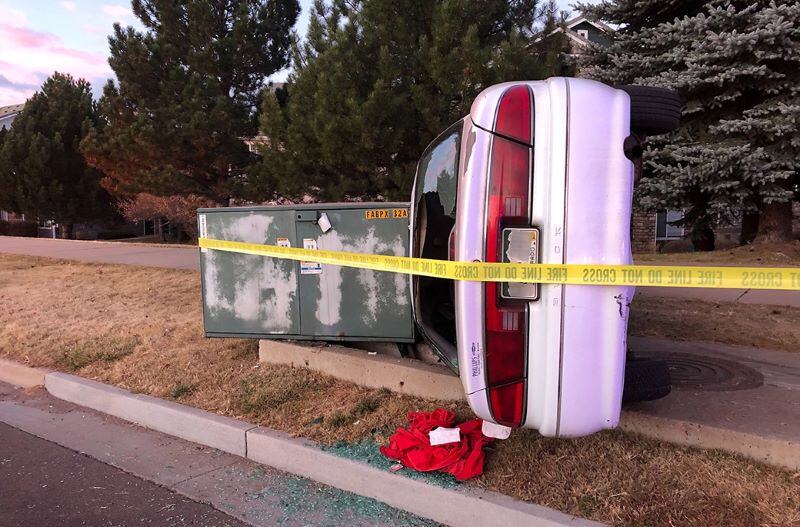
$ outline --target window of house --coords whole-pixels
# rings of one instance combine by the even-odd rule
[[[576,31],[578,35],[588,40],[589,36],[589,31],[586,29],[579,29]]]
[[[684,230],[683,226],[677,226],[671,223],[678,221],[683,218],[683,211],[678,210],[658,211],[656,218],[656,239],[661,240],[682,238],[684,235]]]

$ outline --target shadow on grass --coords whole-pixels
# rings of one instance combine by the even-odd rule
[[[139,342],[138,337],[112,337],[105,336],[98,338],[79,342],[63,350],[56,360],[59,365],[69,371],[75,372],[91,364],[99,362],[113,362],[131,354]]]

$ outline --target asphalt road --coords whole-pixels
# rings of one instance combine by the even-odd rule
[[[108,263],[199,270],[199,250],[195,247],[175,247],[119,242],[103,242],[11,237],[0,236],[0,253],[7,253],[67,259],[87,262]],[[651,297],[686,298],[712,302],[730,302],[750,304],[782,305],[800,307],[800,295],[793,291],[747,290],[743,289],[712,289],[639,287],[636,294]]]
[[[18,526],[133,526],[150,525],[167,527],[180,526],[238,527],[247,525],[205,504],[199,503],[156,484],[144,480],[81,454],[4,424],[0,422],[0,525],[7,527]]]

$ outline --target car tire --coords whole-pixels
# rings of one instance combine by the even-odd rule
[[[631,130],[635,133],[647,135],[659,135],[674,131],[679,127],[681,112],[681,103],[679,95],[676,91],[657,87],[628,85],[617,87],[629,94],[630,100],[630,110]]]
[[[667,363],[662,360],[638,357],[628,354],[625,367],[623,395],[623,403],[650,401],[664,397],[671,392],[671,379]]]

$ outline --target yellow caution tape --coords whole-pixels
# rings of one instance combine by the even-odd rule
[[[711,288],[732,288],[786,290],[800,290],[800,268],[719,267],[628,265],[487,263],[435,260],[431,259],[307,249],[199,238],[199,246],[206,249],[368,269],[457,280],[557,284]]]

